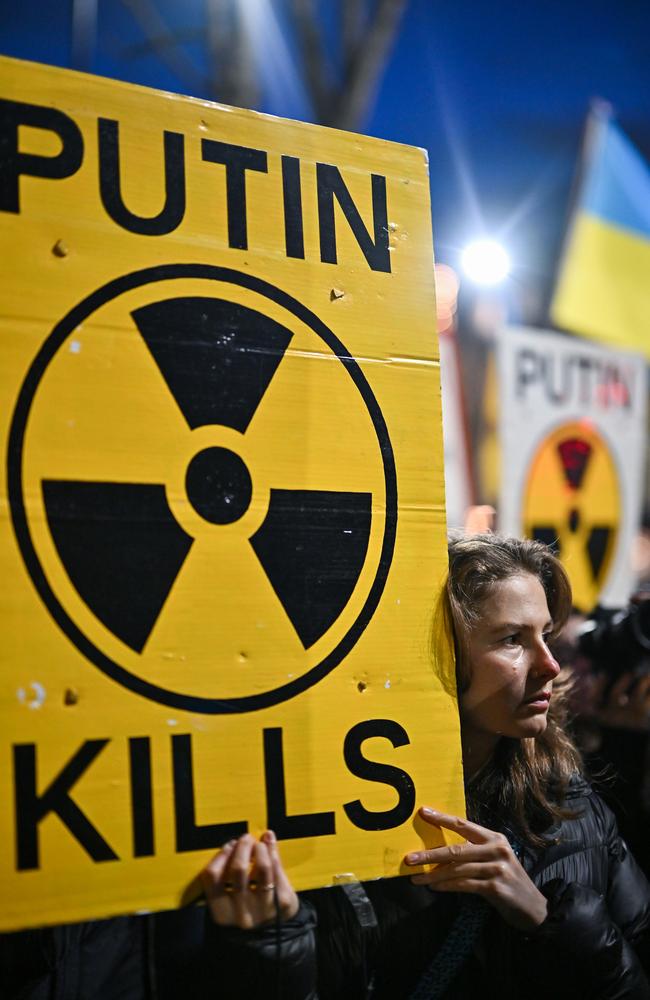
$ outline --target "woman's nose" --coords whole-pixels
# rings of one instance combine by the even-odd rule
[[[561,668],[549,649],[544,640],[541,640],[536,647],[535,655],[534,668],[535,672],[541,676],[553,679],[559,674]]]

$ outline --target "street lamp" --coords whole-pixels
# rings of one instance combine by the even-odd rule
[[[468,279],[477,284],[485,287],[498,285],[508,277],[511,267],[509,255],[503,246],[495,241],[488,239],[481,239],[472,242],[464,250],[461,257],[461,263],[463,271]]]

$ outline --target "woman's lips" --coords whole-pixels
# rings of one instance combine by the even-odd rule
[[[533,695],[531,698],[524,700],[524,705],[532,708],[538,711],[546,711],[549,706],[551,696],[550,692],[544,692]]]

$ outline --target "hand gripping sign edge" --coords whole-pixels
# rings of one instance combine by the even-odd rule
[[[205,714],[232,714],[258,710],[288,700],[317,683],[339,664],[357,642],[376,610],[382,595],[394,553],[397,522],[397,483],[394,456],[384,417],[370,386],[357,363],[334,333],[310,310],[287,293],[260,278],[231,269],[212,265],[183,263],[160,265],[128,273],[108,282],[81,301],[54,327],[31,364],[20,390],[12,419],[8,440],[7,459],[8,498],[15,535],[30,578],[52,617],[67,637],[87,659],[113,680],[137,694],[164,705]],[[215,280],[241,286],[268,298],[291,313],[321,338],[344,366],[365,404],[378,440],[385,481],[385,513],[383,538],[375,577],[359,614],[338,644],[321,661],[299,677],[274,689],[248,696],[228,698],[210,698],[182,694],[145,681],[113,660],[94,644],[71,619],[51,589],[34,544],[27,519],[23,491],[22,457],[27,423],[35,394],[49,364],[67,337],[96,310],[110,300],[130,290],[152,283],[182,278]]]

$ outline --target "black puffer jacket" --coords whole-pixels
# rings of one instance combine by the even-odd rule
[[[549,899],[549,917],[532,935],[516,932],[490,908],[469,955],[442,996],[456,1000],[496,997],[506,1000],[613,998],[650,998],[650,987],[642,965],[647,965],[650,924],[650,887],[619,835],[613,815],[583,780],[575,781],[566,804],[578,814],[547,833],[548,847],[525,853],[521,860],[533,881]],[[302,894],[301,909],[293,921],[252,932],[214,928],[209,932],[212,996],[242,1000],[277,997],[287,1000],[389,1000],[409,997],[442,944],[472,916],[467,905],[483,906],[476,896],[436,894],[403,878],[370,882],[363,886],[376,916],[375,926],[370,908],[338,888]]]

